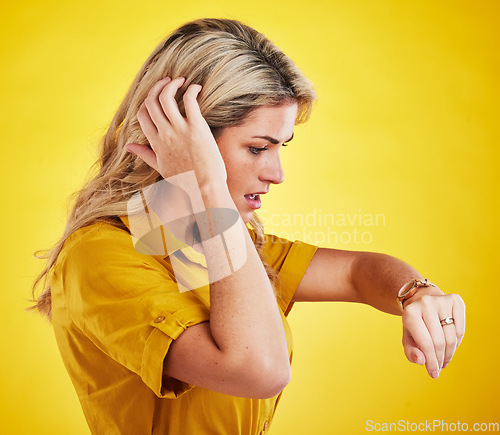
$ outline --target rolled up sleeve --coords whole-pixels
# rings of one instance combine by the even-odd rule
[[[77,232],[68,241],[63,253],[60,257],[55,273],[62,278],[66,309],[73,322],[92,342],[98,349],[123,366],[140,376],[142,380],[158,397],[175,398],[192,388],[188,384],[163,375],[163,362],[171,344],[186,328],[209,320],[209,307],[196,291],[181,292],[172,272],[156,258],[138,253],[134,250],[130,236],[124,231],[107,227],[97,226],[88,231]]]

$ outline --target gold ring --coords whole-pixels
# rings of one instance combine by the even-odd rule
[[[452,317],[446,317],[448,318],[441,319],[440,322],[441,326],[449,325],[454,323],[454,318]]]

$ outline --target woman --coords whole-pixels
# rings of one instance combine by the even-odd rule
[[[387,255],[326,249],[265,235],[255,212],[271,185],[285,180],[278,152],[293,137],[293,125],[307,120],[315,95],[311,85],[292,62],[263,35],[237,21],[205,19],[183,25],[158,46],[141,69],[103,140],[98,173],[79,194],[63,236],[52,252],[47,266],[37,281],[46,287],[37,302],[37,309],[51,317],[60,351],[76,389],[90,427],[93,433],[254,434],[267,432],[282,390],[290,380],[291,338],[286,316],[295,301],[349,301],[366,303],[388,313],[402,314],[404,350],[409,361],[424,365],[434,379],[450,361],[464,334],[464,304],[458,295],[446,295],[407,264]]]

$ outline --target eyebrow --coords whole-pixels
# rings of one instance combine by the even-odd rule
[[[279,144],[280,142],[280,141],[272,137],[268,136],[253,136],[253,138],[263,139],[268,141],[273,144]],[[293,139],[294,135],[292,132],[292,136],[287,140],[283,142],[286,143],[290,142]]]

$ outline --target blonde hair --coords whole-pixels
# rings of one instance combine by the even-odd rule
[[[118,216],[126,215],[126,203],[133,194],[161,179],[160,175],[139,158],[125,150],[125,145],[129,143],[147,144],[136,115],[152,86],[164,77],[186,77],[183,89],[194,83],[203,86],[198,101],[201,112],[216,138],[224,128],[241,124],[252,110],[264,106],[280,105],[288,100],[295,101],[298,105],[297,123],[304,122],[309,116],[315,95],[312,85],[289,58],[261,33],[235,20],[219,19],[201,19],[183,25],[158,45],[140,70],[114,117],[106,134],[102,140],[100,156],[95,166],[99,172],[78,192],[63,235],[50,252],[42,257],[48,259],[45,267],[33,285],[33,298],[38,285],[43,284],[43,289],[34,307],[50,318],[51,308],[50,275],[66,240],[74,231],[97,222],[107,222],[120,227]],[[267,264],[262,254],[264,239],[263,226],[256,214],[249,223],[255,230],[255,245],[271,280],[276,279],[276,272]],[[184,113],[181,90],[176,97],[180,110]]]

